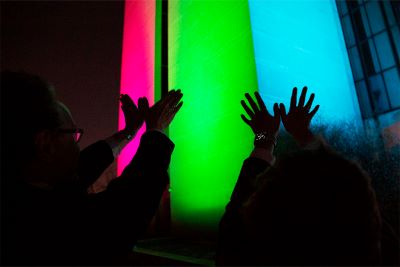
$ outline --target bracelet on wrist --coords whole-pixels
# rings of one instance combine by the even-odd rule
[[[256,133],[254,141],[254,146],[257,147],[263,147],[267,148],[272,145],[275,147],[277,143],[276,137],[267,133],[268,132],[259,132],[261,133]]]

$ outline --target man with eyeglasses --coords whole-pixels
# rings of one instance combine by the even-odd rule
[[[83,131],[77,127],[67,107],[56,100],[51,87],[39,77],[24,72],[1,72],[1,211],[1,265],[105,265],[124,264],[137,239],[143,234],[157,209],[162,194],[168,182],[168,175],[167,171],[174,145],[163,132],[170,123],[183,104],[181,90],[171,90],[169,94],[150,108],[146,98],[140,98],[137,107],[127,94],[120,97],[127,124],[125,129],[105,140],[99,141],[81,152],[77,144],[82,136]],[[145,121],[147,130],[142,137],[138,151],[120,177],[113,180],[104,192],[97,194],[87,194],[87,188],[114,159],[118,152],[135,134]]]

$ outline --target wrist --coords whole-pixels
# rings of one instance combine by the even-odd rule
[[[264,149],[273,151],[274,147],[275,147],[277,142],[276,135],[274,134],[269,134],[266,132],[255,133],[254,145],[255,147],[264,148]]]
[[[135,135],[136,135],[137,131],[128,129],[124,129],[119,132],[124,138],[125,139],[129,141],[132,140]]]

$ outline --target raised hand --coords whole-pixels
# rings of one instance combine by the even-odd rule
[[[276,102],[273,108],[274,112],[274,116],[270,115],[262,99],[258,92],[254,92],[258,105],[256,103],[247,92],[245,96],[251,106],[249,107],[244,100],[241,100],[241,104],[246,112],[250,119],[248,119],[241,113],[241,117],[246,124],[248,124],[256,135],[261,134],[267,135],[274,138],[278,135],[279,128],[280,124],[280,120],[278,104]]]
[[[125,127],[124,131],[129,134],[134,134],[139,130],[142,125],[144,121],[144,119],[143,115],[138,109],[138,108],[128,94],[121,94],[120,99],[121,104],[121,108],[123,112],[125,120]],[[139,102],[141,101],[139,98]]]
[[[145,98],[139,99],[138,105],[140,113],[144,114],[147,130],[154,129],[162,131],[169,126],[178,111],[179,111],[183,104],[181,100],[183,96],[180,90],[170,90],[168,94],[156,103],[151,107],[150,107],[147,99]]]
[[[289,111],[286,115],[286,110],[284,104],[280,103],[280,111],[283,124],[286,130],[295,138],[297,142],[301,144],[305,144],[312,140],[313,136],[310,130],[309,126],[312,119],[319,109],[319,105],[315,106],[315,108],[311,111],[310,111],[315,95],[313,92],[305,105],[307,87],[303,87],[299,100],[298,104],[296,104],[297,100],[297,89],[295,86],[292,93]]]

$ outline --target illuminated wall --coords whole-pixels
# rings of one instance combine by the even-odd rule
[[[169,0],[169,88],[181,88],[184,95],[184,105],[170,127],[170,136],[176,145],[170,169],[171,181],[171,211],[174,225],[190,225],[198,227],[215,227],[228,201],[239,172],[242,162],[250,153],[252,146],[252,135],[249,129],[241,120],[240,116],[242,109],[240,102],[245,92],[257,90],[257,82],[251,33],[249,11],[247,1],[177,1]]]
[[[289,103],[292,88],[296,86],[301,88],[306,84],[310,91],[317,93],[315,103],[322,105],[317,115],[322,121],[331,122],[338,120],[353,120],[360,121],[360,113],[351,70],[335,1],[331,0],[318,1],[312,0],[299,1],[295,0],[275,1],[249,0],[250,11],[259,89],[268,106],[275,102]]]
[[[156,0],[127,0],[125,3],[125,11],[123,37],[123,43],[120,90],[121,94],[129,94],[136,103],[139,97],[146,96],[152,106],[154,101],[155,69],[155,33]],[[144,130],[143,126],[133,141],[129,143],[118,158],[118,174],[120,174],[125,166],[129,163],[136,151],[139,144],[140,137]],[[119,129],[123,129],[125,125],[124,116],[120,109],[119,118]]]

